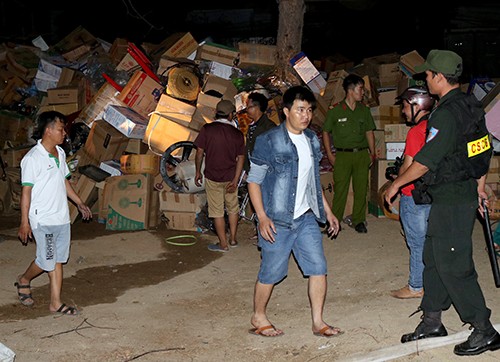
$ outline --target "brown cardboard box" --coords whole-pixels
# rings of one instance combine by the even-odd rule
[[[388,181],[385,174],[387,167],[391,167],[394,166],[394,160],[378,159],[374,164],[371,169],[370,176],[370,186],[369,184],[370,193],[369,200],[373,201],[378,203],[378,191],[382,186],[384,184]]]
[[[184,141],[194,141],[196,138],[199,132],[193,129],[184,126],[172,120],[167,117],[163,117],[158,114],[153,113],[150,118],[143,141],[147,144],[149,148],[161,154],[163,154],[167,148],[177,142]]]
[[[397,94],[397,89],[389,89],[391,90],[386,90],[382,92],[379,91],[378,94],[379,105],[385,105],[394,106],[398,92]]]
[[[175,122],[180,124],[185,127],[188,127],[192,119],[194,112],[195,114],[196,107],[188,103],[175,98],[163,93],[155,107],[154,113],[147,117],[151,120],[153,117],[153,115],[165,117]]]
[[[205,124],[210,123],[214,120],[215,115],[216,111],[216,106],[221,99],[217,97],[205,94],[206,93],[200,92],[197,99],[196,109],[193,115],[191,122],[189,123],[189,127],[199,131]]]
[[[193,212],[197,213],[201,211],[201,210],[207,202],[207,197],[205,192],[193,193],[179,193],[172,191],[165,190],[160,192],[159,197],[160,204],[158,208],[162,211],[189,212]]]
[[[425,59],[415,50],[412,51],[401,56],[399,61],[401,70],[409,77],[411,77],[414,73],[415,75],[415,67],[424,63]]]
[[[148,150],[148,146],[140,139],[129,139],[126,150],[125,151],[126,153],[139,154],[145,154]]]
[[[122,155],[120,158],[120,167],[121,171],[125,174],[136,174],[145,173],[153,175],[153,176],[159,173],[160,162],[160,158],[158,155],[150,154],[136,155],[133,154],[129,155]]]
[[[136,174],[132,175],[117,176],[108,178],[104,187],[104,198],[107,199],[107,215],[106,230],[118,230],[122,231],[143,230],[149,228],[149,222],[148,218],[153,188],[152,183],[153,177],[148,174]]]
[[[86,124],[89,128],[92,127],[94,121],[103,119],[103,115],[105,108],[111,104],[125,106],[126,104],[117,98],[119,92],[108,83],[106,81],[101,87],[93,96],[89,102],[83,107],[75,121],[76,122],[82,122]]]
[[[191,33],[187,32],[178,32],[173,34],[168,37],[161,43],[156,48],[152,54],[152,57],[155,59],[162,57],[162,56],[178,58],[186,58],[196,51],[198,47],[198,43],[193,37]]]
[[[168,229],[177,230],[202,232],[202,228],[196,224],[197,214],[196,212],[183,212],[167,211],[163,211],[163,214],[166,219],[166,224]]]
[[[239,53],[237,49],[224,46],[224,45],[206,42],[197,49],[196,59],[210,60],[218,62],[224,64],[232,66],[238,65],[239,61]]]
[[[375,152],[377,159],[385,159],[386,157],[385,136],[385,131],[383,130],[374,130],[375,146]]]
[[[240,63],[237,65],[242,68],[254,65],[273,66],[276,62],[276,57],[277,49],[276,45],[268,45],[258,44],[239,42],[238,47],[240,55]]]
[[[238,92],[237,88],[234,85],[231,80],[228,80],[215,75],[210,74],[205,78],[202,90],[205,94],[211,91],[221,94],[223,100],[224,99],[229,100],[234,102],[234,99]]]
[[[393,63],[383,64],[379,65],[378,70],[378,76],[379,82],[381,87],[392,87],[397,85],[401,77],[401,72],[399,68],[399,62],[395,62]]]
[[[330,109],[336,104],[341,101],[345,98],[345,92],[342,86],[343,81],[346,76],[350,74],[343,70],[339,70],[330,73],[328,77],[327,83],[325,89],[325,91],[322,97],[328,105]]]
[[[68,103],[64,104],[47,104],[40,107],[38,111],[38,114],[48,111],[56,111],[62,113],[62,114],[67,116],[77,112],[80,110],[79,104],[77,103]]]
[[[380,106],[371,107],[370,110],[375,123],[376,129],[384,129],[386,124],[398,124],[402,122],[401,113],[401,108],[398,106],[390,106],[382,105]]]
[[[90,178],[82,174],[80,174],[76,186],[74,187],[75,191],[87,206],[92,207],[98,198],[98,192],[95,186],[96,182]],[[70,219],[71,223],[74,223],[79,215],[79,211],[75,204],[68,200],[69,205]]]
[[[77,86],[63,86],[65,87],[52,88],[47,90],[47,100],[49,104],[58,104],[75,103],[79,103],[79,90]]]
[[[402,123],[404,124],[388,124],[384,125],[384,141],[387,142],[406,142],[406,137],[410,128],[406,124]]]
[[[30,140],[29,136],[33,133],[33,122],[31,118],[19,114],[19,113],[6,110],[0,110],[0,143],[2,146],[4,141],[9,141],[12,146],[15,147],[28,144]]]
[[[4,149],[5,150],[0,151],[2,158],[5,167],[20,167],[20,163],[25,154],[34,146],[20,146],[20,147]]]
[[[83,149],[88,157],[93,160],[92,164],[99,165],[100,162],[112,159],[119,159],[127,147],[128,142],[128,138],[107,122],[103,120],[98,120],[94,122],[90,131]],[[79,162],[80,166],[85,164]]]
[[[150,113],[154,111],[157,105],[157,101],[164,92],[164,87],[141,70],[137,70],[117,97],[121,101],[141,115],[148,118]]]

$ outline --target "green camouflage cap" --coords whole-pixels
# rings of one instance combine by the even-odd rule
[[[463,64],[462,66],[462,59],[459,55],[452,51],[446,50],[439,50],[435,49],[430,51],[424,63],[415,67],[415,72],[420,73],[429,70],[446,75],[455,76],[460,76],[462,73]]]

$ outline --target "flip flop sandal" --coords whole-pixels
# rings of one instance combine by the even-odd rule
[[[56,314],[57,314],[69,316],[75,316],[80,314],[76,307],[72,306],[67,306],[64,302],[58,309],[57,311],[51,313]]]
[[[31,293],[28,294],[19,292],[19,289],[31,289],[30,285],[23,285],[16,281],[14,284],[16,287],[18,291],[18,297],[21,304],[28,307],[33,306],[34,302],[33,298]]]

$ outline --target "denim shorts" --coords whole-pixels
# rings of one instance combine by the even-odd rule
[[[276,225],[275,243],[271,243],[264,239],[259,235],[259,245],[261,249],[261,264],[258,276],[258,281],[263,284],[276,284],[287,276],[289,260],[292,253],[303,275],[306,276],[327,275],[327,266],[323,246],[322,234],[313,212],[309,211],[304,214],[293,221],[292,225],[288,227]]]
[[[36,228],[31,230],[36,242],[36,256],[35,263],[43,270],[48,272],[54,270],[56,263],[65,263],[69,260],[70,241],[71,235],[70,228],[70,224],[69,224],[51,226],[38,224]]]

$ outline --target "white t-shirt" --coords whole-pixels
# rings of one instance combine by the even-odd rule
[[[39,139],[37,144],[24,156],[21,162],[21,182],[23,186],[32,186],[31,201],[29,212],[29,219],[32,230],[36,228],[38,224],[43,225],[61,225],[70,223],[69,211],[65,181],[70,172],[66,162],[66,156],[64,151],[61,147],[56,146],[58,153],[58,160],[46,150]]]
[[[288,133],[297,150],[299,159],[298,166],[298,174],[297,189],[295,201],[294,218],[295,219],[305,213],[310,207],[306,198],[306,192],[307,182],[313,165],[311,152],[308,140],[304,133],[298,134]]]

